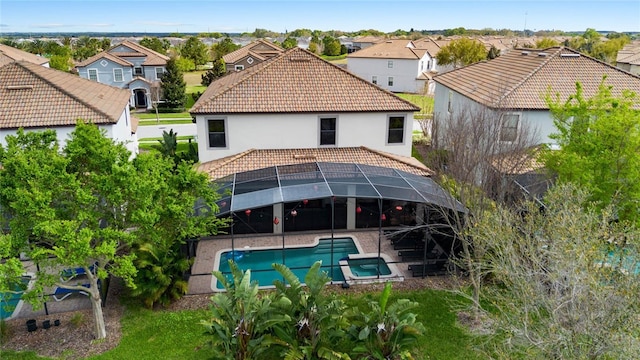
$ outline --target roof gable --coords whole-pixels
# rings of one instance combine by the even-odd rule
[[[9,46],[8,45],[0,44],[0,66],[16,61],[27,61],[35,64],[42,65],[49,63],[49,59]]]
[[[560,100],[564,101],[576,91],[576,83],[581,82],[586,98],[595,95],[605,75],[604,83],[613,87],[614,94],[620,94],[622,90],[630,90],[640,94],[640,77],[565,47],[554,47],[546,49],[515,49],[495,59],[474,64],[435,76],[435,81],[479,103],[492,108],[545,110],[549,109],[544,98],[547,93],[560,94]]]
[[[77,64],[76,67],[87,67],[103,59],[120,65],[126,67],[132,67],[133,64],[126,60],[117,56],[111,54],[106,51],[97,54]]]
[[[239,72],[231,73],[213,82],[190,110],[191,114],[267,113],[334,112],[376,112],[385,111],[412,112],[420,110],[417,106],[332,64],[302,48],[293,48],[279,56]]]
[[[283,52],[285,50],[276,45],[260,39],[258,39],[243,47],[223,56],[224,63],[235,63],[250,56],[263,60],[270,58]]]
[[[113,87],[95,82],[57,70],[44,67],[27,62],[21,61],[0,68],[0,124],[0,128],[38,127],[61,126],[73,126],[78,119],[89,120],[97,124],[112,124],[117,122],[128,105],[130,95],[128,90]]]

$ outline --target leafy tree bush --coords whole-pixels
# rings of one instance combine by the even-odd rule
[[[331,36],[327,35],[322,39],[323,47],[323,55],[332,56],[336,56],[341,54],[340,49],[341,45],[339,41],[335,38]]]
[[[196,66],[193,60],[185,58],[177,58],[176,61],[176,65],[181,72],[187,72],[196,70]]]
[[[442,47],[436,56],[436,59],[439,65],[447,65],[451,64],[455,68],[472,64],[473,63],[481,61],[487,58],[487,51],[481,42],[467,38],[461,38],[459,39],[453,40],[448,44]]]
[[[226,73],[226,66],[224,60],[220,58],[213,62],[213,67],[206,72],[205,74],[201,75],[201,84],[204,86],[208,86],[215,80],[225,75]]]
[[[283,41],[282,46],[283,49],[290,49],[295,47],[299,44],[298,43],[297,39],[291,36],[289,36]]]
[[[190,36],[187,40],[182,47],[180,51],[181,56],[188,59],[191,59],[194,63],[197,66],[205,64],[209,59],[206,45],[199,40],[196,36]]]
[[[211,49],[213,54],[213,59],[218,60],[222,58],[223,56],[241,48],[241,46],[234,43],[232,39],[227,36],[219,42],[212,45]]]
[[[144,37],[139,43],[140,45],[155,51],[161,54],[166,54],[171,45],[168,39],[160,39],[157,37]]]

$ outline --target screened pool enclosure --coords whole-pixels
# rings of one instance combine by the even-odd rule
[[[399,262],[423,262],[436,257],[436,251],[447,256],[456,248],[453,232],[441,229],[451,224],[449,214],[466,211],[464,207],[430,178],[420,175],[424,170],[416,168],[416,173],[383,167],[351,163],[309,162],[307,163],[270,167],[231,175],[214,181],[220,193],[218,217],[230,217],[233,225],[224,231],[231,237],[231,249],[243,249],[237,239],[245,238],[251,234],[282,237],[277,247],[285,248],[291,246],[289,239],[297,233],[314,232],[333,235],[335,231],[373,230],[378,232],[377,254],[380,256],[382,241],[397,241],[392,250],[398,250]],[[408,257],[402,259],[402,250]]]

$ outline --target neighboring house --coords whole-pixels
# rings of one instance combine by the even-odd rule
[[[375,44],[384,41],[384,39],[380,37],[372,36],[364,36],[353,39],[352,42],[351,52],[359,51],[374,45]]]
[[[440,70],[436,62],[435,57],[441,46],[429,38],[417,41],[403,40],[387,40],[348,55],[347,58],[348,70],[356,75],[365,79],[387,90],[394,92],[423,93],[432,93],[433,87],[430,83],[433,76]]]
[[[138,152],[137,138],[134,132],[137,126],[137,120],[131,117],[129,110],[129,91],[93,82],[68,73],[24,61],[17,61],[10,64],[0,67],[0,135],[0,144],[6,145],[5,136],[16,134],[19,127],[31,132],[50,128],[56,131],[60,143],[63,147],[79,118],[96,124],[105,131],[107,136],[118,142],[123,142],[134,155]]]
[[[418,107],[334,65],[303,49],[294,48],[273,59],[240,72],[231,73],[213,82],[189,111],[197,124],[199,155],[201,163],[237,154],[251,149],[334,148],[364,146],[374,150],[406,157],[411,157],[413,113],[419,111]]]
[[[635,41],[627,45],[618,52],[616,60],[617,67],[632,73],[636,75],[640,75],[640,41]]]
[[[446,125],[446,120],[457,113],[472,112],[476,109],[487,109],[494,112],[503,119],[500,133],[495,135],[497,141],[511,142],[516,140],[523,128],[537,131],[540,143],[553,144],[549,136],[556,131],[545,98],[546,94],[558,95],[561,102],[576,92],[576,83],[581,82],[585,98],[591,97],[596,93],[605,76],[604,84],[612,87],[613,95],[619,95],[624,90],[630,90],[640,94],[640,77],[565,47],[554,47],[546,49],[515,49],[495,59],[474,64],[438,75],[434,79],[436,83],[434,105],[434,119]]]
[[[260,39],[254,41],[247,45],[237,50],[223,56],[227,73],[235,71],[240,71],[259,64],[269,59],[281,54],[284,50],[278,46],[265,40]]]
[[[130,107],[148,109],[153,107],[153,101],[158,101],[158,94],[151,94],[154,83],[160,81],[165,71],[168,57],[133,42],[125,40],[121,43],[86,60],[76,65],[79,76],[97,82],[130,90]]]
[[[0,67],[13,62],[18,61],[25,61],[29,62],[46,67],[49,67],[49,59],[44,57],[33,54],[4,44],[0,44]]]

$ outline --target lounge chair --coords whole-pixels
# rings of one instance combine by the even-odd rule
[[[86,271],[84,267],[76,267],[78,268],[70,269],[66,269],[61,272],[60,279],[63,282],[67,282],[73,279],[78,276],[86,275]],[[95,273],[95,268],[96,264],[89,266],[89,270],[93,273]]]
[[[87,296],[90,294],[82,290],[76,289],[71,289],[59,287],[57,287],[53,295],[53,298],[57,301],[61,301],[65,299],[69,296],[75,293],[79,293]],[[90,288],[90,284],[82,284],[83,287]]]

